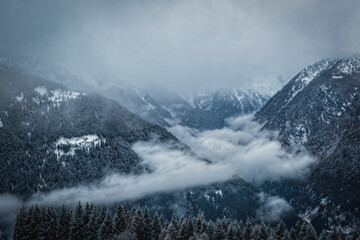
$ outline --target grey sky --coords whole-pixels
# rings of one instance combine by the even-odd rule
[[[166,0],[140,1],[45,1],[4,1],[0,1],[0,50],[4,53],[35,55],[44,57],[66,67],[71,71],[87,77],[103,72],[107,72],[118,75],[121,79],[140,86],[147,83],[155,82],[175,90],[183,91],[224,87],[237,87],[254,85],[277,86],[280,74],[286,81],[304,67],[324,57],[340,56],[352,54],[360,50],[360,0],[304,0],[300,1],[280,0],[238,0],[186,0],[182,1]]]

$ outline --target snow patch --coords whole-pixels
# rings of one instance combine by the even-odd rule
[[[0,128],[4,127],[3,126],[3,124],[1,118],[0,119]]]
[[[22,101],[24,98],[23,92],[22,91],[20,95],[15,97],[18,102],[22,102]]]
[[[47,89],[43,86],[39,86],[35,88],[35,91],[41,95],[42,96],[47,95]]]
[[[62,156],[74,156],[76,151],[77,150],[84,149],[88,151],[92,148],[99,146],[101,146],[101,143],[105,143],[107,139],[99,137],[96,135],[85,135],[85,136],[69,138],[65,138],[61,137],[54,143],[55,147],[54,153],[56,154],[58,162]]]
[[[66,102],[72,99],[75,99],[81,96],[86,95],[85,93],[70,91],[59,89],[49,91],[43,86],[39,86],[34,89],[36,93],[37,93],[43,98],[44,96],[48,97],[48,100],[52,102],[54,106],[60,106],[61,102]],[[35,103],[40,104],[41,101],[38,97],[34,97],[32,98]]]

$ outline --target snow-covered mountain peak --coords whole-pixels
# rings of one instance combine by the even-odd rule
[[[357,54],[350,56],[341,60],[337,67],[337,70],[339,74],[347,75],[351,75],[360,72],[360,54]]]

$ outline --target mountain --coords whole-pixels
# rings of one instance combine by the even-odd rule
[[[13,193],[23,196],[28,196],[38,191],[45,191],[98,181],[109,172],[132,173],[139,173],[147,171],[147,166],[139,163],[142,161],[131,148],[132,143],[142,140],[147,141],[155,137],[162,141],[178,141],[175,137],[159,126],[150,123],[133,114],[116,102],[97,94],[69,90],[64,86],[27,73],[16,64],[2,59],[0,66],[0,152],[2,178],[0,182],[0,193]]]
[[[85,80],[80,76],[72,73],[65,68],[61,67],[58,65],[46,59],[40,57],[34,56],[7,56],[6,58],[10,63],[10,61],[14,63],[25,72],[32,75],[36,75],[46,79],[50,81],[64,85],[69,89],[72,90],[91,92],[94,92],[94,88],[85,82]]]
[[[148,93],[117,78],[106,74],[95,76],[93,85],[97,92],[112,99],[116,101],[129,110],[144,119],[152,123],[162,126],[170,126],[168,122],[164,119],[170,119],[171,117],[170,113],[158,104]]]
[[[309,176],[305,182],[296,186],[296,196],[283,192],[290,199],[298,198],[306,193],[312,207],[307,209],[302,209],[302,215],[308,219],[330,226],[338,223],[349,226],[359,224],[360,214],[360,182],[359,178],[360,158],[360,55],[355,55],[339,59],[325,59],[305,68],[299,73],[280,91],[271,98],[260,111],[256,113],[255,117],[259,122],[264,123],[264,128],[279,131],[279,138],[286,147],[305,147],[311,153],[318,158],[318,162],[311,169]]]
[[[270,97],[265,94],[261,94],[253,89],[246,92],[236,89],[225,89],[208,92],[200,92],[194,95],[190,101],[186,101],[177,95],[163,88],[153,87],[147,90],[153,98],[172,114],[173,121],[193,128],[204,129],[212,129],[221,128],[226,125],[225,119],[230,117],[254,113],[264,105]]]
[[[94,79],[88,79],[86,80],[80,76],[72,73],[65,68],[61,67],[54,63],[40,57],[30,56],[11,56],[6,58],[8,62],[15,64],[25,72],[29,74],[36,75],[56,83],[64,85],[71,90],[89,92],[95,92],[103,95],[116,101],[133,113],[150,122],[162,126],[170,126],[163,118],[170,118],[170,113],[161,107],[144,91],[114,77],[104,74],[96,76]]]

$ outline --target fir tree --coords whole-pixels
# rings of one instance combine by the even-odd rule
[[[111,239],[113,236],[113,220],[109,211],[107,211],[105,218],[99,230],[99,239],[102,240]]]
[[[143,217],[143,236],[147,237],[151,236],[151,232],[152,228],[151,221],[147,207],[145,207]]]
[[[207,225],[206,232],[209,238],[209,239],[213,239],[215,228],[214,223],[210,220]]]
[[[16,220],[14,231],[14,235],[13,236],[14,240],[23,239],[24,237],[24,233],[26,217],[27,217],[27,212],[24,206],[19,210],[19,211],[17,215]]]
[[[267,227],[263,222],[260,227],[259,239],[261,239],[265,240],[269,238],[270,236],[268,235],[270,235],[268,231]]]
[[[91,213],[87,229],[89,230],[87,238],[90,240],[97,240],[98,238],[98,229],[99,229],[101,225],[98,225],[98,213],[96,207],[93,205],[91,205]]]
[[[278,240],[281,240],[285,235],[286,230],[286,226],[282,220],[281,220],[277,227],[275,234],[275,238]]]
[[[177,239],[182,240],[186,240],[190,238],[190,235],[188,226],[189,222],[188,221],[184,219],[181,224],[177,238]],[[174,239],[173,237],[172,239]]]
[[[143,221],[143,217],[140,209],[139,209],[137,210],[136,210],[132,219],[131,229],[134,239],[141,240],[145,239],[143,233],[143,229],[144,225]]]
[[[252,227],[251,223],[249,219],[247,219],[246,225],[243,231],[243,239],[246,240],[250,240],[251,238]]]
[[[237,239],[235,229],[236,226],[232,225],[234,224],[231,224],[228,229],[227,238],[229,240],[235,240]]]
[[[126,216],[125,216],[123,207],[120,205],[122,204],[118,204],[116,211],[116,212],[114,220],[115,228],[114,230],[115,234],[119,234],[126,230],[126,225],[127,225],[125,220]]]
[[[57,226],[58,238],[60,240],[67,240],[69,237],[70,228],[71,216],[66,210],[64,206],[65,205],[63,205],[58,221],[58,228]]]
[[[155,212],[153,219],[152,226],[152,230],[151,235],[153,239],[158,240],[159,234],[160,236],[161,229],[160,222],[160,218],[157,212]]]
[[[83,211],[82,209],[81,202],[79,202],[73,214],[72,220],[71,222],[70,239],[74,240],[83,238],[83,223],[82,219],[83,215]]]
[[[221,220],[217,220],[214,233],[213,235],[213,239],[216,240],[220,240],[225,239],[226,235],[226,231],[225,233],[222,225],[222,221]]]

